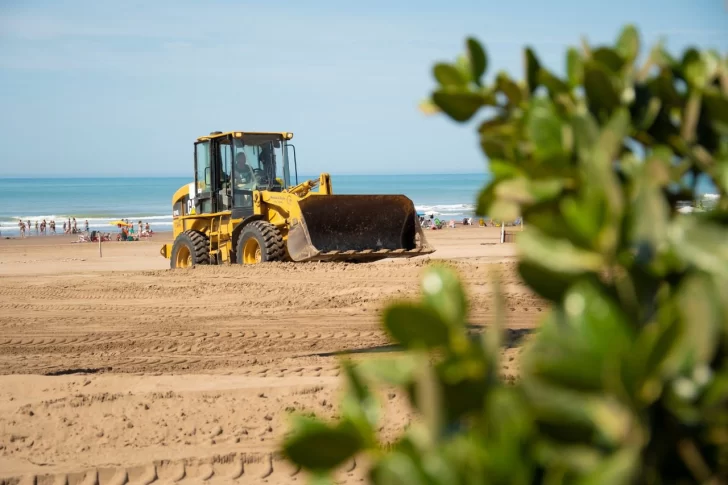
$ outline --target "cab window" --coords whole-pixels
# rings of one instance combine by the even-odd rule
[[[210,183],[211,178],[210,171],[210,165],[209,140],[195,144],[195,151],[196,177],[197,193],[208,192],[211,190]]]

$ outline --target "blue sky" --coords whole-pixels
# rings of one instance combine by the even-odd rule
[[[189,175],[192,171],[192,144],[195,137],[217,130],[294,131],[300,170],[309,173],[412,173],[481,172],[485,166],[472,125],[458,125],[440,117],[424,117],[416,106],[434,87],[430,68],[436,60],[451,60],[462,51],[465,36],[474,35],[487,45],[491,72],[502,69],[520,76],[522,46],[532,44],[545,65],[562,72],[564,47],[578,44],[581,34],[593,42],[610,42],[626,21],[638,25],[646,43],[664,36],[670,49],[676,52],[689,43],[728,52],[728,11],[725,0],[658,0],[593,2],[565,0],[537,1],[379,1],[358,2],[316,1],[300,2],[167,1],[145,2],[0,0],[0,176]]]

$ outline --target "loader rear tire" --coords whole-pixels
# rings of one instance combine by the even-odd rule
[[[210,263],[209,252],[209,239],[202,233],[197,231],[189,230],[180,234],[176,239],[172,248],[170,260],[170,266],[172,269],[177,268],[184,268],[199,265],[207,265]]]
[[[281,261],[285,258],[286,252],[284,242],[280,232],[277,227],[270,223],[265,221],[254,221],[243,228],[238,239],[236,250],[236,257],[238,264],[255,264],[263,262]]]

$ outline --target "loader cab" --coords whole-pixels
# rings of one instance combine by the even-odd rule
[[[277,133],[213,132],[208,136],[199,138],[194,146],[195,164],[195,184],[194,205],[196,214],[231,211],[233,219],[244,218],[253,214],[253,194],[255,190],[281,191],[291,186],[288,152],[286,148],[286,141],[292,138],[292,133]]]

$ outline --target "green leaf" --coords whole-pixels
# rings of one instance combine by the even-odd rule
[[[572,120],[572,131],[574,135],[574,144],[580,160],[584,163],[588,162],[596,149],[597,144],[599,140],[600,132],[599,126],[595,118],[590,113],[586,112],[574,116]]]
[[[440,436],[444,423],[443,394],[440,383],[434,369],[430,364],[425,354],[418,354],[417,357],[419,361],[417,369],[415,373],[415,383],[414,402],[415,408],[419,411],[421,419],[423,420],[427,434],[426,438],[423,442],[427,448],[431,448],[435,446]]]
[[[710,277],[705,274],[693,274],[686,277],[681,283],[678,289],[677,300],[679,312],[685,331],[682,341],[686,357],[692,366],[709,364],[715,355],[723,322],[723,316],[718,305],[719,297],[714,288]]]
[[[431,481],[426,479],[423,472],[413,458],[401,452],[396,451],[387,454],[372,467],[369,472],[369,482],[374,484],[389,485],[407,484],[416,485],[431,485]]]
[[[515,148],[516,126],[511,122],[504,118],[497,117],[482,123],[479,128],[481,139],[481,146],[486,155],[491,159],[503,159],[508,160],[514,158]]]
[[[577,433],[597,445],[619,446],[625,442],[636,423],[636,418],[627,407],[608,394],[579,392],[573,389],[546,384],[540,379],[523,378],[523,389],[534,413],[534,418],[541,428],[541,433],[545,438],[558,439]]]
[[[495,199],[494,192],[495,184],[488,184],[479,192],[476,203],[476,208],[475,213],[479,216],[487,216],[493,203]]]
[[[668,236],[673,250],[680,257],[690,264],[708,273],[724,278],[728,278],[728,235],[728,231],[725,227],[718,224],[700,220],[697,216],[691,214],[676,217],[668,232]]]
[[[579,485],[599,485],[607,483],[617,485],[627,485],[635,483],[641,463],[641,452],[640,448],[633,445],[616,451],[603,461],[589,474],[576,482]]]
[[[606,47],[602,47],[592,51],[592,58],[608,69],[613,73],[617,73],[621,70],[625,63],[625,59],[620,56],[616,51]]]
[[[584,69],[582,57],[578,50],[574,48],[570,48],[567,52],[567,74],[569,85],[573,88],[582,84],[584,76]]]
[[[526,48],[524,52],[526,77],[529,93],[533,93],[538,86],[539,74],[541,67],[540,63],[534,52],[531,48]]]
[[[556,99],[559,94],[568,93],[569,91],[569,86],[563,81],[545,69],[543,67],[539,72],[539,83],[547,88],[552,99]]]
[[[606,208],[606,217],[601,229],[597,243],[602,254],[613,254],[619,242],[621,226],[625,203],[624,196],[620,183],[614,170],[614,162],[623,145],[623,141],[629,133],[631,128],[629,112],[626,108],[621,107],[615,111],[601,131],[595,150],[586,164],[587,180],[585,184],[589,190],[602,195]]]
[[[562,198],[559,203],[559,207],[566,223],[573,233],[573,242],[587,249],[597,249],[596,243],[599,232],[604,221],[604,204],[596,196],[588,197],[583,197],[578,199],[570,196]]]
[[[706,72],[707,81],[708,83],[712,82],[719,73],[721,66],[721,62],[720,55],[716,50],[710,49],[712,50],[706,50],[701,52],[701,58],[705,66]]]
[[[516,390],[503,387],[492,389],[487,398],[486,407],[488,418],[491,425],[487,432],[489,440],[508,446],[514,451],[519,450],[522,442],[531,434],[533,425],[530,412],[521,392]]]
[[[469,55],[462,55],[462,54],[457,57],[455,64],[455,67],[460,71],[461,75],[466,81],[466,83],[471,83],[469,82],[474,81],[473,76],[473,71]]]
[[[496,199],[481,213],[490,217],[496,221],[511,221],[516,219],[521,216],[520,206],[516,203],[505,199]],[[479,200],[478,210],[479,210],[486,206],[480,205],[483,201]]]
[[[524,172],[519,167],[508,161],[497,159],[492,159],[488,161],[488,167],[495,180],[503,180],[516,177],[523,176]]]
[[[724,136],[728,134],[728,97],[724,96],[716,90],[710,90],[703,94],[703,100],[702,109],[706,112],[710,119],[710,122],[715,130],[722,132]]]
[[[667,322],[653,322],[645,326],[640,332],[625,366],[625,372],[631,378],[634,396],[642,405],[646,406],[658,399],[662,390],[664,375],[671,370],[671,358],[680,341],[682,333],[682,327],[677,318]]]
[[[467,82],[461,75],[459,70],[456,67],[449,64],[439,63],[434,66],[433,71],[434,76],[439,83],[443,86],[456,86],[454,87],[464,86]]]
[[[519,106],[523,99],[523,94],[520,87],[513,81],[510,78],[505,72],[500,72],[496,79],[496,88],[505,94],[508,99],[511,106]]]
[[[464,327],[467,313],[467,303],[465,293],[458,276],[454,270],[442,265],[432,265],[425,270],[421,282],[424,303],[430,306],[433,312],[437,313],[443,321],[454,327]]]
[[[541,296],[554,302],[559,302],[569,287],[576,279],[575,275],[552,271],[536,263],[525,261],[519,261],[518,266],[519,275],[527,285],[531,289]]]
[[[547,236],[537,229],[531,226],[520,234],[517,243],[518,248],[524,261],[540,266],[550,271],[569,275],[600,271],[605,261],[600,254],[580,249],[575,246],[569,241],[565,239],[554,239]]]
[[[563,139],[563,125],[561,119],[555,114],[552,103],[534,103],[528,115],[526,130],[527,136],[535,144],[535,157],[539,160],[549,160],[564,154]]]
[[[637,251],[637,259],[645,264],[652,263],[657,255],[663,253],[668,250],[667,236],[670,208],[661,188],[669,182],[669,174],[668,170],[671,160],[672,152],[664,155],[668,160],[661,160],[654,156],[647,160],[642,168],[638,183],[636,197],[632,205],[631,243]],[[660,156],[660,151],[655,155]]]
[[[703,396],[703,407],[704,411],[716,411],[720,412],[728,408],[728,373],[721,373],[723,374],[716,375],[708,385]]]
[[[667,109],[681,107],[682,109],[683,101],[682,97],[675,88],[675,80],[672,71],[664,67],[657,76],[649,80],[647,84],[650,92],[661,100],[661,104]]]
[[[436,369],[439,380],[434,388],[441,389],[441,397],[436,398],[442,402],[441,419],[446,426],[443,435],[451,435],[459,427],[458,422],[466,416],[482,412],[485,397],[488,392],[498,381],[497,368],[488,368],[484,358],[480,356],[467,355],[458,357],[450,356],[438,364]],[[426,398],[417,402],[429,402]]]
[[[627,25],[622,30],[617,40],[616,47],[618,53],[629,63],[633,62],[639,54],[640,44],[639,34],[636,28],[632,25]]]
[[[692,48],[685,51],[682,61],[682,67],[685,79],[691,87],[701,89],[708,83],[708,67],[704,59],[696,49]]]
[[[342,364],[350,391],[349,396],[351,397],[350,402],[356,410],[356,418],[358,418],[360,413],[366,421],[366,426],[359,426],[360,431],[372,431],[379,417],[379,407],[376,398],[371,392],[359,370],[349,361],[344,361]]]
[[[596,279],[577,281],[565,294],[563,302],[563,311],[556,311],[549,321],[544,323],[540,334],[527,360],[528,375],[537,376],[546,382],[575,390],[592,391],[606,390],[619,387],[619,367],[614,365],[628,355],[634,336],[624,313],[614,299],[604,292]]]
[[[618,355],[620,351],[626,350],[630,345],[634,337],[633,331],[625,314],[618,303],[597,279],[582,279],[570,288],[564,300],[564,309],[566,320],[593,353],[603,356]]]
[[[318,420],[300,416],[295,417],[293,433],[285,439],[283,446],[284,453],[295,463],[306,469],[313,470],[329,470],[342,464],[361,450],[363,442],[354,426],[345,421],[336,426],[331,426]]]
[[[395,303],[384,310],[384,326],[391,337],[396,341],[409,348],[425,347],[430,348],[447,345],[449,338],[449,328],[439,315],[429,307],[410,303]]]
[[[641,130],[647,130],[652,126],[656,119],[662,107],[662,103],[660,99],[656,97],[651,97],[648,102],[641,118],[641,119],[636,120],[640,123],[637,127]]]
[[[532,470],[524,456],[523,446],[530,441],[533,427],[530,410],[524,401],[520,391],[503,387],[493,389],[488,395],[485,406],[487,419],[486,437],[485,442],[481,447],[481,456],[472,457],[484,463],[487,473],[480,473],[481,477],[487,476],[488,483],[509,484],[526,484],[533,483]],[[466,479],[458,483],[474,483]]]
[[[482,95],[465,91],[458,91],[454,92],[450,91],[438,90],[433,93],[433,102],[444,112],[453,119],[457,121],[462,122],[469,120],[480,108],[486,104],[485,99]]]
[[[728,193],[728,155],[723,155],[723,157],[716,159],[716,165],[713,170],[711,176],[715,185],[721,190],[725,193]]]
[[[486,53],[481,44],[475,38],[467,38],[467,47],[473,78],[478,85],[480,85],[482,77],[486,71],[488,62]]]
[[[584,66],[584,86],[590,110],[597,118],[602,119],[608,117],[620,104],[620,97],[606,69],[599,63],[592,61],[587,61]]]
[[[538,461],[542,463],[548,463],[552,474],[559,476],[559,471],[568,470],[577,474],[584,474],[593,470],[602,461],[603,457],[602,453],[587,444],[572,444],[541,438],[535,443],[534,452]],[[542,483],[549,484],[562,483],[562,482],[551,480],[550,481],[548,475]]]
[[[416,361],[410,354],[395,358],[381,358],[366,360],[358,364],[360,372],[369,379],[378,381],[388,385],[404,387],[413,382],[417,365]]]
[[[330,475],[330,472],[326,471],[327,472],[319,471],[315,471],[310,473],[309,479],[306,485],[337,485]]]
[[[554,199],[562,192],[564,184],[562,180],[558,179],[530,180],[525,177],[514,177],[497,183],[495,186],[494,195],[501,201],[513,202],[522,206],[528,206],[550,200]]]

